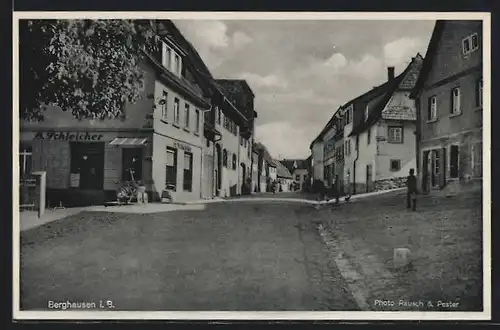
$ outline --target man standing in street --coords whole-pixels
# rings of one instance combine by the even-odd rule
[[[409,175],[407,178],[407,209],[412,209],[412,211],[416,211],[416,200],[417,186],[417,182],[416,178],[414,174],[414,170],[413,168],[409,170]]]

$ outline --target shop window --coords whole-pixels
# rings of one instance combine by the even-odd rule
[[[397,159],[391,159],[390,162],[390,170],[394,172],[395,171],[400,171],[401,167],[401,160]]]
[[[227,168],[228,164],[228,154],[226,149],[224,149],[223,152],[223,157],[222,162],[223,160],[223,166]]]
[[[104,178],[104,143],[94,143],[74,142],[70,142],[70,151],[71,155],[70,166],[70,172],[75,175],[74,181],[72,181],[72,187],[78,187],[81,189],[102,189]]]
[[[177,149],[167,147],[166,168],[166,185],[171,185],[176,186],[177,184]]]
[[[133,179],[136,181],[142,180],[142,154],[143,148],[122,148],[122,181],[133,181]]]
[[[192,169],[193,165],[193,157],[192,153],[186,152],[184,154],[184,161],[183,182],[183,190],[186,191],[192,191],[193,171]]]
[[[391,143],[403,143],[403,127],[388,126],[388,142]]]
[[[450,177],[453,178],[458,178],[459,176],[459,146],[455,145],[451,145],[453,146],[450,146]]]
[[[32,146],[23,144],[21,144],[19,150],[19,158],[20,174],[20,178],[22,179],[27,177],[31,175],[32,169]]]
[[[236,154],[233,153],[232,158],[232,169],[235,170],[236,170],[237,164]]]

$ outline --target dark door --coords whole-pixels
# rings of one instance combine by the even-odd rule
[[[72,173],[79,173],[79,189],[97,189],[99,190],[103,188],[104,172],[104,143],[78,143],[76,142],[71,144],[71,150],[72,156],[71,160],[72,164]]]
[[[427,192],[429,191],[430,183],[429,184],[430,172],[430,156],[429,158],[430,152],[426,150],[423,154],[423,156],[422,163],[423,161],[422,170],[422,191]]]
[[[372,165],[370,164],[371,165],[366,165],[366,192],[371,192],[372,188]]]

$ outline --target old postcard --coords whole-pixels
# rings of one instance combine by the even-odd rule
[[[14,158],[13,197],[14,319],[191,319],[332,320],[487,320],[491,319],[490,210],[490,18],[488,13],[396,13],[64,12],[14,12]]]

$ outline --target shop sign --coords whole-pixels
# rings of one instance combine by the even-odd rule
[[[37,132],[34,138],[36,140],[55,140],[76,141],[101,141],[103,137],[103,134],[87,132],[59,132],[49,131],[47,132]]]
[[[178,142],[174,142],[174,144],[173,144],[175,148],[183,150],[189,152],[191,152],[191,147],[189,145],[182,143]]]

